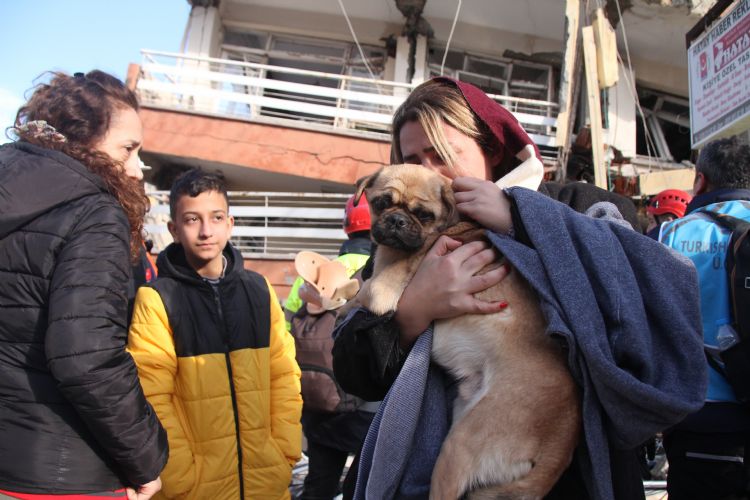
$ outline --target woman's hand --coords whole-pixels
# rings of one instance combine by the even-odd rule
[[[497,258],[496,251],[485,242],[477,241],[465,244],[445,236],[441,236],[426,254],[414,276],[402,294],[395,317],[401,333],[400,340],[402,347],[409,347],[434,319],[452,318],[467,313],[487,314],[499,311],[508,305],[504,302],[488,302],[475,298],[473,294],[484,290],[500,282],[507,274],[506,267],[499,267],[481,275],[474,275]]]
[[[503,234],[508,233],[512,226],[512,221],[510,211],[510,201],[504,192],[493,182],[472,177],[456,177],[452,184],[458,211],[462,214],[469,217],[480,225],[496,233]]]
[[[156,479],[137,488],[137,490],[132,488],[126,488],[128,500],[149,500],[154,495],[161,490],[162,486],[161,478],[157,477]]]

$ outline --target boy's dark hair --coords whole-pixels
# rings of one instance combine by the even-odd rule
[[[714,189],[727,188],[743,189],[750,188],[750,146],[741,143],[735,135],[731,137],[712,141],[702,148],[696,165],[697,171],[703,173]]]
[[[229,206],[229,201],[225,182],[222,175],[205,172],[199,168],[193,168],[183,173],[176,178],[172,185],[169,198],[170,202],[170,216],[174,221],[176,213],[176,205],[179,198],[186,195],[191,197],[195,197],[205,192],[216,191],[223,195]]]

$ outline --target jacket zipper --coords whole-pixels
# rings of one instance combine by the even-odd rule
[[[233,372],[230,357],[230,340],[228,331],[226,329],[220,297],[216,286],[211,286],[214,295],[214,299],[217,307],[225,351],[225,359],[228,375],[231,399],[234,417],[237,450],[240,499],[244,500],[244,480],[242,470],[242,450],[240,436],[239,420],[236,394],[233,377]]]

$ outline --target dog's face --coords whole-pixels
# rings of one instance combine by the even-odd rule
[[[367,196],[371,213],[371,232],[373,240],[380,245],[408,252],[413,252],[423,247],[426,241],[458,221],[458,214],[455,208],[455,200],[448,180],[420,165],[404,164],[387,166],[370,176],[360,180],[355,197],[358,201],[364,191]]]

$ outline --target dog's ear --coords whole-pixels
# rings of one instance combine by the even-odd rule
[[[383,170],[382,168],[373,174],[361,178],[356,181],[356,189],[354,197],[354,206],[357,206],[361,197],[366,189],[372,186],[377,178]]]
[[[460,218],[460,215],[457,210],[454,194],[450,184],[446,182],[441,187],[441,198],[446,211],[445,223],[445,227],[449,227],[459,222]]]

